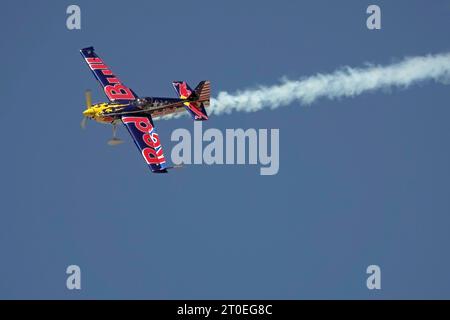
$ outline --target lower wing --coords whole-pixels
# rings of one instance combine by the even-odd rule
[[[135,143],[152,172],[159,173],[166,173],[168,169],[159,137],[155,130],[151,116],[144,113],[134,113],[136,114],[123,115],[121,119],[132,137]]]

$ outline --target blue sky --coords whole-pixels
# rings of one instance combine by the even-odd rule
[[[93,88],[94,102],[106,99],[78,53],[80,48],[92,45],[122,81],[142,96],[174,96],[171,80],[185,80],[193,85],[203,79],[211,80],[213,93],[276,83],[283,76],[294,79],[320,72],[331,72],[342,65],[360,66],[367,62],[388,64],[409,56],[449,52],[450,2],[446,1],[343,1],[189,1],[114,3],[110,1],[76,1],[82,12],[82,30],[66,30],[66,8],[73,2],[20,1],[4,3],[0,24],[2,61],[1,95],[4,102],[0,112],[2,141],[0,239],[0,298],[117,299],[233,299],[380,298],[450,298],[450,257],[448,251],[450,219],[449,86],[430,82],[400,90],[375,92],[336,101],[320,100],[307,108],[296,103],[280,109],[211,117],[203,128],[280,128],[280,172],[274,176],[260,176],[257,166],[193,165],[166,175],[151,175],[123,127],[118,133],[127,143],[114,149],[105,144],[111,133],[110,127],[90,122],[86,131],[79,128],[84,102],[83,90]],[[193,129],[189,117],[155,123],[167,154],[173,145],[169,136],[175,128]],[[72,263],[82,267],[82,291],[67,291],[65,268]],[[382,290],[370,292],[366,287],[366,267],[372,263],[382,267]],[[370,32],[366,27],[366,7],[377,3],[382,8],[382,30]]]

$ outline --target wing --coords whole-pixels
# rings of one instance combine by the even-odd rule
[[[152,119],[148,114],[140,113],[136,114],[123,115],[121,119],[128,130],[144,159],[152,171],[158,173],[163,173],[167,172],[167,167],[165,159],[159,137],[155,130]]]
[[[95,53],[93,47],[89,47],[80,50],[81,54],[84,58],[86,62],[96,78],[101,84],[108,99],[113,102],[124,103],[135,100],[137,96],[132,90],[124,85],[120,81],[105,64],[101,58]]]

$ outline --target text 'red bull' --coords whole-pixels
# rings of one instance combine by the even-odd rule
[[[89,66],[92,71],[100,70],[106,79],[109,84],[104,86],[104,91],[108,98],[113,101],[116,100],[135,100],[135,97],[130,89],[123,85],[117,77],[113,75],[112,71],[106,66],[100,58],[97,57],[93,58],[85,58],[85,59]]]
[[[139,131],[143,133],[142,139],[148,147],[147,147],[142,150],[142,154],[148,165],[149,164],[161,164],[165,163],[165,159],[161,145],[159,137],[150,121],[147,117],[123,117],[122,120],[124,124],[132,123]]]

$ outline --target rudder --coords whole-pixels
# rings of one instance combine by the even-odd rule
[[[208,116],[204,107],[208,107],[210,103],[210,81],[201,81],[193,91],[186,82],[182,81],[174,81],[173,85],[180,99],[186,99],[187,101],[183,103],[186,109],[195,121],[201,121],[208,120]]]

